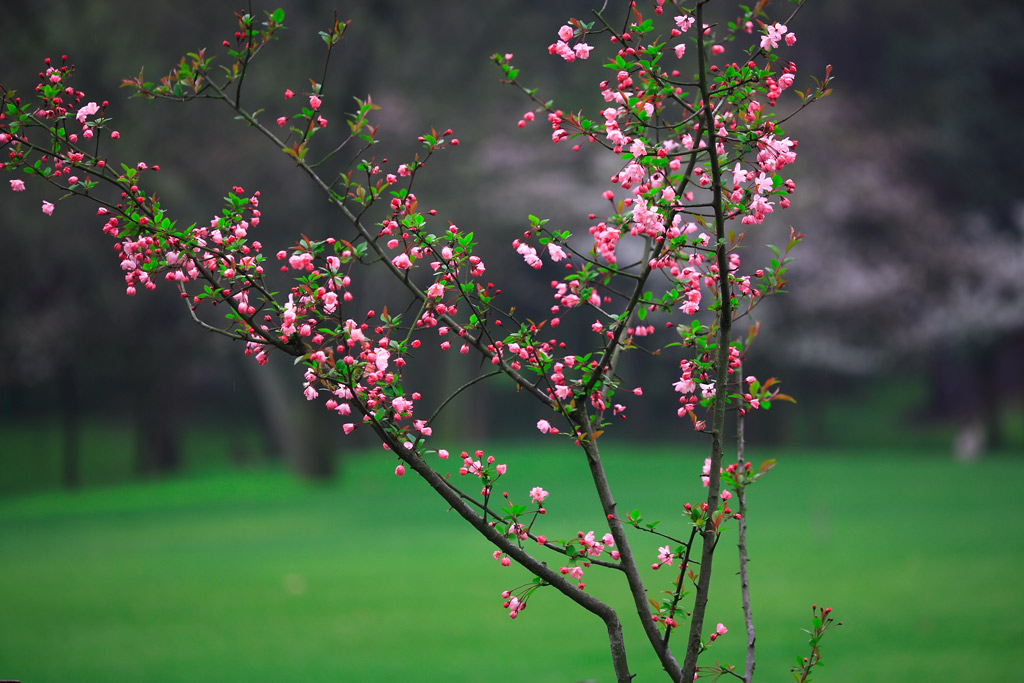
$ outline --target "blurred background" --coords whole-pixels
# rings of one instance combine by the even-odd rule
[[[842,528],[857,534],[871,505],[890,506],[912,486],[916,496],[869,522],[905,532],[887,551],[935,531],[934,543],[890,571],[907,577],[941,557],[956,565],[967,551],[958,537],[939,534],[936,515],[982,507],[1024,472],[1024,207],[1017,168],[1024,146],[1021,126],[1024,12],[1016,1],[868,0],[861,2],[809,2],[790,26],[799,42],[786,53],[799,67],[798,88],[832,64],[836,92],[785,125],[799,142],[795,201],[750,242],[784,242],[791,225],[808,237],[796,252],[788,292],[757,309],[763,328],[747,369],[761,376],[775,375],[798,401],[749,420],[750,448],[796,458],[796,477],[823,491],[819,497],[775,491],[809,506],[791,513],[833,560],[844,563]],[[123,542],[101,535],[90,542],[79,526],[169,514],[185,504],[262,516],[291,500],[307,516],[359,514],[355,501],[387,505],[383,464],[366,465],[374,440],[341,436],[340,421],[303,400],[300,371],[280,358],[261,370],[228,341],[206,334],[189,321],[170,286],[126,298],[119,263],[91,208],[62,201],[51,219],[37,212],[38,201],[6,195],[0,206],[0,558],[0,579],[34,581],[42,567],[74,560],[46,553],[75,538],[92,548]],[[529,103],[500,80],[489,54],[513,52],[524,81],[567,111],[591,109],[601,63],[567,65],[545,51],[568,16],[586,19],[597,4],[583,1],[495,0],[485,3],[376,0],[337,7],[352,23],[325,82],[329,129],[339,135],[352,98],[373,95],[382,143],[373,154],[406,161],[423,131],[452,128],[462,144],[434,159],[415,191],[441,218],[485,236],[488,274],[542,311],[551,291],[511,252],[531,213],[583,234],[615,164],[598,154],[551,145],[547,123],[515,127]],[[161,165],[153,185],[175,218],[186,225],[215,216],[233,184],[261,192],[260,238],[268,254],[291,245],[300,233],[316,239],[339,233],[337,217],[290,163],[212,101],[183,105],[130,100],[118,83],[141,72],[154,81],[187,52],[233,38],[235,5],[221,0],[181,0],[177,3],[52,1],[6,5],[0,45],[0,82],[28,93],[45,58],[67,54],[88,100],[109,100],[121,158]],[[301,92],[322,75],[323,44],[315,35],[329,26],[336,4],[315,0],[253,7],[255,14],[281,5],[289,28],[257,61],[246,97],[268,120],[293,111],[280,95],[286,87]],[[624,368],[646,388],[613,442],[624,455],[673,443],[698,454],[703,442],[675,417],[668,365]],[[461,442],[514,450],[539,416],[496,384],[455,405],[437,428]],[[455,358],[441,355],[412,378],[415,387],[442,396],[475,375]],[[0,608],[0,675],[18,677],[10,647],[20,629]],[[919,643],[939,643],[940,614],[910,623]],[[306,595],[309,576],[281,569],[285,597]],[[1019,513],[1009,507],[1002,533],[1021,541]],[[915,680],[914,656],[890,678],[880,673],[872,680]],[[289,548],[304,533],[261,525]],[[121,672],[120,680],[159,680],[146,667]],[[995,569],[970,575],[989,590],[1002,579]],[[1003,606],[1024,603],[1016,580],[1002,594]],[[385,297],[387,284],[367,280],[361,292]],[[165,680],[208,680],[201,672],[183,670]],[[338,541],[326,531],[309,539],[309,549]],[[842,507],[841,481],[860,491]],[[147,491],[157,512],[136,500],[132,491]],[[90,628],[85,607],[72,641]],[[827,586],[833,595],[853,579],[843,576]],[[339,490],[357,509],[335,509]],[[822,483],[821,460],[832,468],[828,487]],[[1006,544],[1004,534],[971,548]],[[866,680],[858,673],[821,680]],[[56,198],[29,184],[39,200]],[[310,490],[292,479],[324,483]],[[97,577],[110,568],[97,557]]]

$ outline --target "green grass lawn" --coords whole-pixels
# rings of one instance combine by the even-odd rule
[[[612,680],[602,625],[552,590],[538,592],[515,622],[501,608],[500,592],[528,580],[521,570],[500,567],[480,541],[413,476],[395,479],[390,458],[376,455],[348,460],[337,483],[311,487],[279,472],[213,473],[172,481],[6,497],[0,503],[0,677],[35,683],[51,681],[549,681]],[[1002,458],[969,465],[917,454],[767,453],[781,462],[751,493],[752,590],[759,631],[759,681],[789,681],[788,666],[804,650],[811,603],[831,605],[844,626],[827,635],[818,681],[1017,681],[1024,639],[1024,590],[1019,579],[1024,550],[1019,502],[1024,496],[1024,460]],[[667,529],[677,524],[681,503],[700,497],[700,453],[609,448],[608,463],[622,509],[640,508]],[[551,491],[544,531],[554,539],[601,527],[600,514],[588,498],[578,459],[534,448],[494,450],[510,467],[501,487],[521,499],[537,483]],[[708,618],[731,628],[708,657],[740,662],[743,625],[733,572],[735,528],[720,545],[720,568]],[[641,681],[665,679],[640,639],[615,574],[588,569],[587,589],[622,607],[632,667]],[[657,540],[637,533],[633,550],[653,561]]]

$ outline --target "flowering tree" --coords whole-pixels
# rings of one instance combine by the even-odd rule
[[[621,574],[649,644],[672,681],[692,681],[698,673],[753,679],[755,634],[746,568],[746,492],[774,463],[753,467],[744,454],[743,417],[785,399],[776,381],[743,374],[744,357],[760,328],[746,320],[761,301],[784,288],[789,254],[802,238],[794,229],[768,262],[750,267],[740,261],[746,233],[789,204],[796,186],[784,170],[796,160],[796,141],[787,136],[774,109],[784,91],[795,88],[797,69],[783,54],[797,39],[787,27],[801,4],[779,22],[768,17],[764,0],[727,22],[710,19],[707,0],[692,3],[655,1],[646,9],[631,1],[617,19],[606,9],[560,27],[548,52],[570,62],[590,59],[597,39],[612,46],[597,116],[564,112],[521,83],[511,53],[493,56],[505,80],[534,103],[517,125],[547,120],[554,144],[601,146],[622,161],[603,194],[607,216],[590,215],[589,236],[579,236],[532,215],[512,247],[530,270],[558,271],[548,318],[526,319],[486,274],[475,231],[446,223],[421,207],[412,187],[435,153],[460,144],[451,130],[421,135],[422,152],[400,164],[374,156],[373,101],[360,100],[343,128],[324,115],[327,64],[349,24],[337,19],[321,36],[326,46],[324,72],[307,87],[285,90],[278,117],[247,107],[244,84],[256,58],[283,28],[284,12],[240,13],[233,40],[225,40],[223,64],[203,50],[188,54],[158,83],[141,76],[124,81],[139,96],[152,99],[215,99],[297,165],[347,224],[339,236],[315,241],[304,236],[268,258],[259,239],[260,193],[233,186],[216,218],[183,229],[145,186],[156,165],[113,162],[106,146],[119,138],[107,110],[71,85],[73,66],[48,61],[31,99],[1,86],[0,140],[11,191],[24,191],[26,181],[47,183],[59,193],[40,207],[48,217],[57,214],[57,202],[80,196],[95,201],[103,231],[115,240],[128,296],[163,281],[178,289],[189,316],[203,328],[238,341],[259,365],[282,353],[302,365],[305,398],[339,414],[344,434],[369,428],[396,460],[395,475],[412,470],[494,547],[493,557],[505,567],[516,562],[534,575],[531,583],[502,592],[502,604],[515,619],[540,588],[553,588],[604,622],[617,681],[631,680],[619,613],[586,589],[585,573],[603,570]],[[669,531],[619,508],[603,466],[599,438],[645,392],[619,368],[624,353],[656,352],[678,361],[678,417],[711,441],[701,476],[707,495],[683,506],[682,529]],[[582,452],[604,518],[566,538],[545,513],[549,493],[540,482],[529,491],[503,492],[500,480],[509,467],[481,449],[456,452],[432,425],[457,395],[496,375],[537,402],[537,430]],[[697,666],[700,655],[729,629],[704,625],[716,548],[730,521],[736,522],[747,647],[745,666]],[[431,396],[407,384],[405,368],[439,353],[462,353],[488,369],[449,396]],[[356,296],[353,281],[376,272],[400,285],[402,296],[371,304]],[[815,607],[809,654],[792,672],[802,682],[819,660],[818,642],[833,622],[829,609]],[[651,599],[642,565],[668,580],[664,600]],[[798,94],[797,110],[829,92],[826,77]],[[725,462],[727,432],[737,433],[735,459]],[[563,330],[590,329],[585,342],[568,342]],[[275,293],[273,279],[291,276],[284,294]]]

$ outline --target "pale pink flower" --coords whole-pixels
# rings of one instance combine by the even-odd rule
[[[541,419],[536,424],[537,429],[543,433],[549,433],[551,430],[551,425],[547,420]]]
[[[314,110],[318,110],[322,104],[322,100],[316,95],[312,95],[309,97],[309,101],[310,107]]]
[[[406,412],[411,409],[413,405],[412,401],[410,401],[401,396],[398,396],[392,402],[392,407],[397,414],[401,414]]]
[[[574,32],[572,28],[567,25],[562,25],[558,31],[558,35],[561,40],[567,42],[572,38]]]
[[[579,43],[574,46],[574,51],[576,58],[581,60],[585,60],[589,58],[589,53],[594,49],[591,45],[584,43]]]
[[[549,495],[549,492],[545,490],[542,487],[538,486],[532,488],[529,494],[532,501],[539,504],[543,502],[545,498]]]
[[[11,190],[16,192],[25,191],[25,185],[23,180],[17,179],[11,179],[10,184]]]
[[[41,209],[43,213],[49,216],[52,216],[54,210],[54,206],[51,202],[47,201],[43,201]]]
[[[687,15],[689,16],[676,16],[674,20],[677,25],[681,31],[686,32],[695,22],[695,17]]]
[[[300,252],[290,256],[288,260],[291,267],[296,270],[306,270],[311,268],[313,259],[313,255],[307,252]]]
[[[553,242],[549,242],[547,246],[550,258],[554,261],[557,262],[567,258],[567,253],[558,245]]]
[[[778,23],[764,26],[765,32],[760,41],[760,45],[761,49],[778,48],[778,40],[782,40],[787,30],[785,25]],[[795,35],[793,39],[795,43]]]
[[[737,162],[732,172],[733,176],[733,187],[738,187],[740,183],[744,183],[747,179],[748,175],[746,171],[742,170],[742,166],[740,162]]]
[[[397,256],[392,260],[392,264],[397,268],[405,270],[412,268],[412,263],[408,255],[409,254],[402,253]]]
[[[674,51],[677,58],[682,58],[685,53],[686,47],[685,43],[680,43],[674,47]]]
[[[337,307],[338,296],[336,292],[328,292],[323,296],[324,308],[327,313],[333,313]]]
[[[670,548],[667,544],[666,546],[659,547],[658,552],[658,558],[659,562],[663,564],[672,565],[673,559]]]
[[[90,102],[79,110],[76,116],[76,120],[80,123],[84,123],[87,117],[95,114],[99,111],[99,107],[96,102]]]

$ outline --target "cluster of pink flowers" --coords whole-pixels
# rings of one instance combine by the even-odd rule
[[[697,195],[698,188],[711,188],[713,180],[709,161],[689,165],[688,160],[707,149],[708,143],[698,124],[656,144],[643,137],[646,122],[670,103],[666,97],[643,85],[651,77],[635,65],[617,70],[614,77],[601,84],[601,94],[609,106],[601,111],[605,145],[625,158],[624,166],[609,180],[628,195],[615,205],[616,191],[607,189],[602,195],[622,212],[590,226],[593,256],[612,267],[618,265],[618,253],[625,235],[649,241],[654,246],[647,265],[670,276],[676,292],[673,303],[684,315],[693,316],[719,299],[720,274],[717,262],[705,258],[713,237],[699,230],[691,204],[702,206],[708,199]],[[767,89],[766,101],[754,87],[745,98],[731,98],[727,105],[714,108],[714,153],[732,164],[732,187],[724,195],[728,217],[748,226],[762,222],[780,206],[787,209],[795,184],[777,174],[796,159],[796,142],[777,133],[764,111],[794,82],[796,66],[784,62],[780,77],[766,76],[752,61],[743,67],[733,63],[732,70],[748,68]],[[679,416],[689,416],[699,430],[705,423],[695,417],[696,405],[708,405],[716,394],[714,373],[683,360],[681,377],[674,387],[680,394]],[[557,304],[550,309],[553,315],[582,306],[600,307],[611,301],[578,277],[574,275],[552,283]],[[750,305],[766,293],[757,281],[765,274],[759,268],[754,275],[741,273],[738,253],[729,254],[728,281]],[[556,144],[575,133],[595,142],[594,129],[584,129],[575,118],[553,108],[547,111]],[[641,43],[642,32],[637,25],[612,39],[621,45],[618,56],[628,62],[649,47]],[[761,48],[777,48],[780,41],[792,46],[796,38],[783,24],[765,25]],[[586,36],[585,29],[566,25],[559,30],[559,41],[549,46],[549,51],[570,60],[569,41]],[[512,244],[530,268],[540,269],[543,264],[541,250],[530,243],[530,232]],[[742,139],[753,134],[757,142],[753,160],[740,155],[730,159],[726,144],[729,139]],[[571,382],[555,380],[564,374],[555,370],[549,392],[563,400],[572,396]],[[696,22],[692,15],[675,16],[671,38],[683,36]],[[613,332],[600,318],[591,325],[594,331],[611,340]],[[561,256],[560,238],[546,242],[553,261]],[[681,59],[686,53],[686,43],[662,47]],[[738,364],[739,349],[730,349],[730,373]],[[537,429],[548,434],[551,423],[541,420]],[[713,44],[711,56],[722,55],[724,47]],[[747,405],[758,408],[760,399],[752,398]],[[754,25],[747,21],[743,29],[750,33]],[[603,405],[603,398],[591,397],[596,405]],[[555,327],[561,320],[556,316],[549,321]],[[682,175],[688,165],[692,176]]]
[[[574,46],[570,47],[568,43],[572,40],[574,33],[573,28],[567,25],[563,25],[558,32],[558,40],[550,45],[548,48],[549,53],[558,55],[568,62],[572,62],[577,59],[586,60],[593,49],[593,47],[583,42],[577,42]]]

